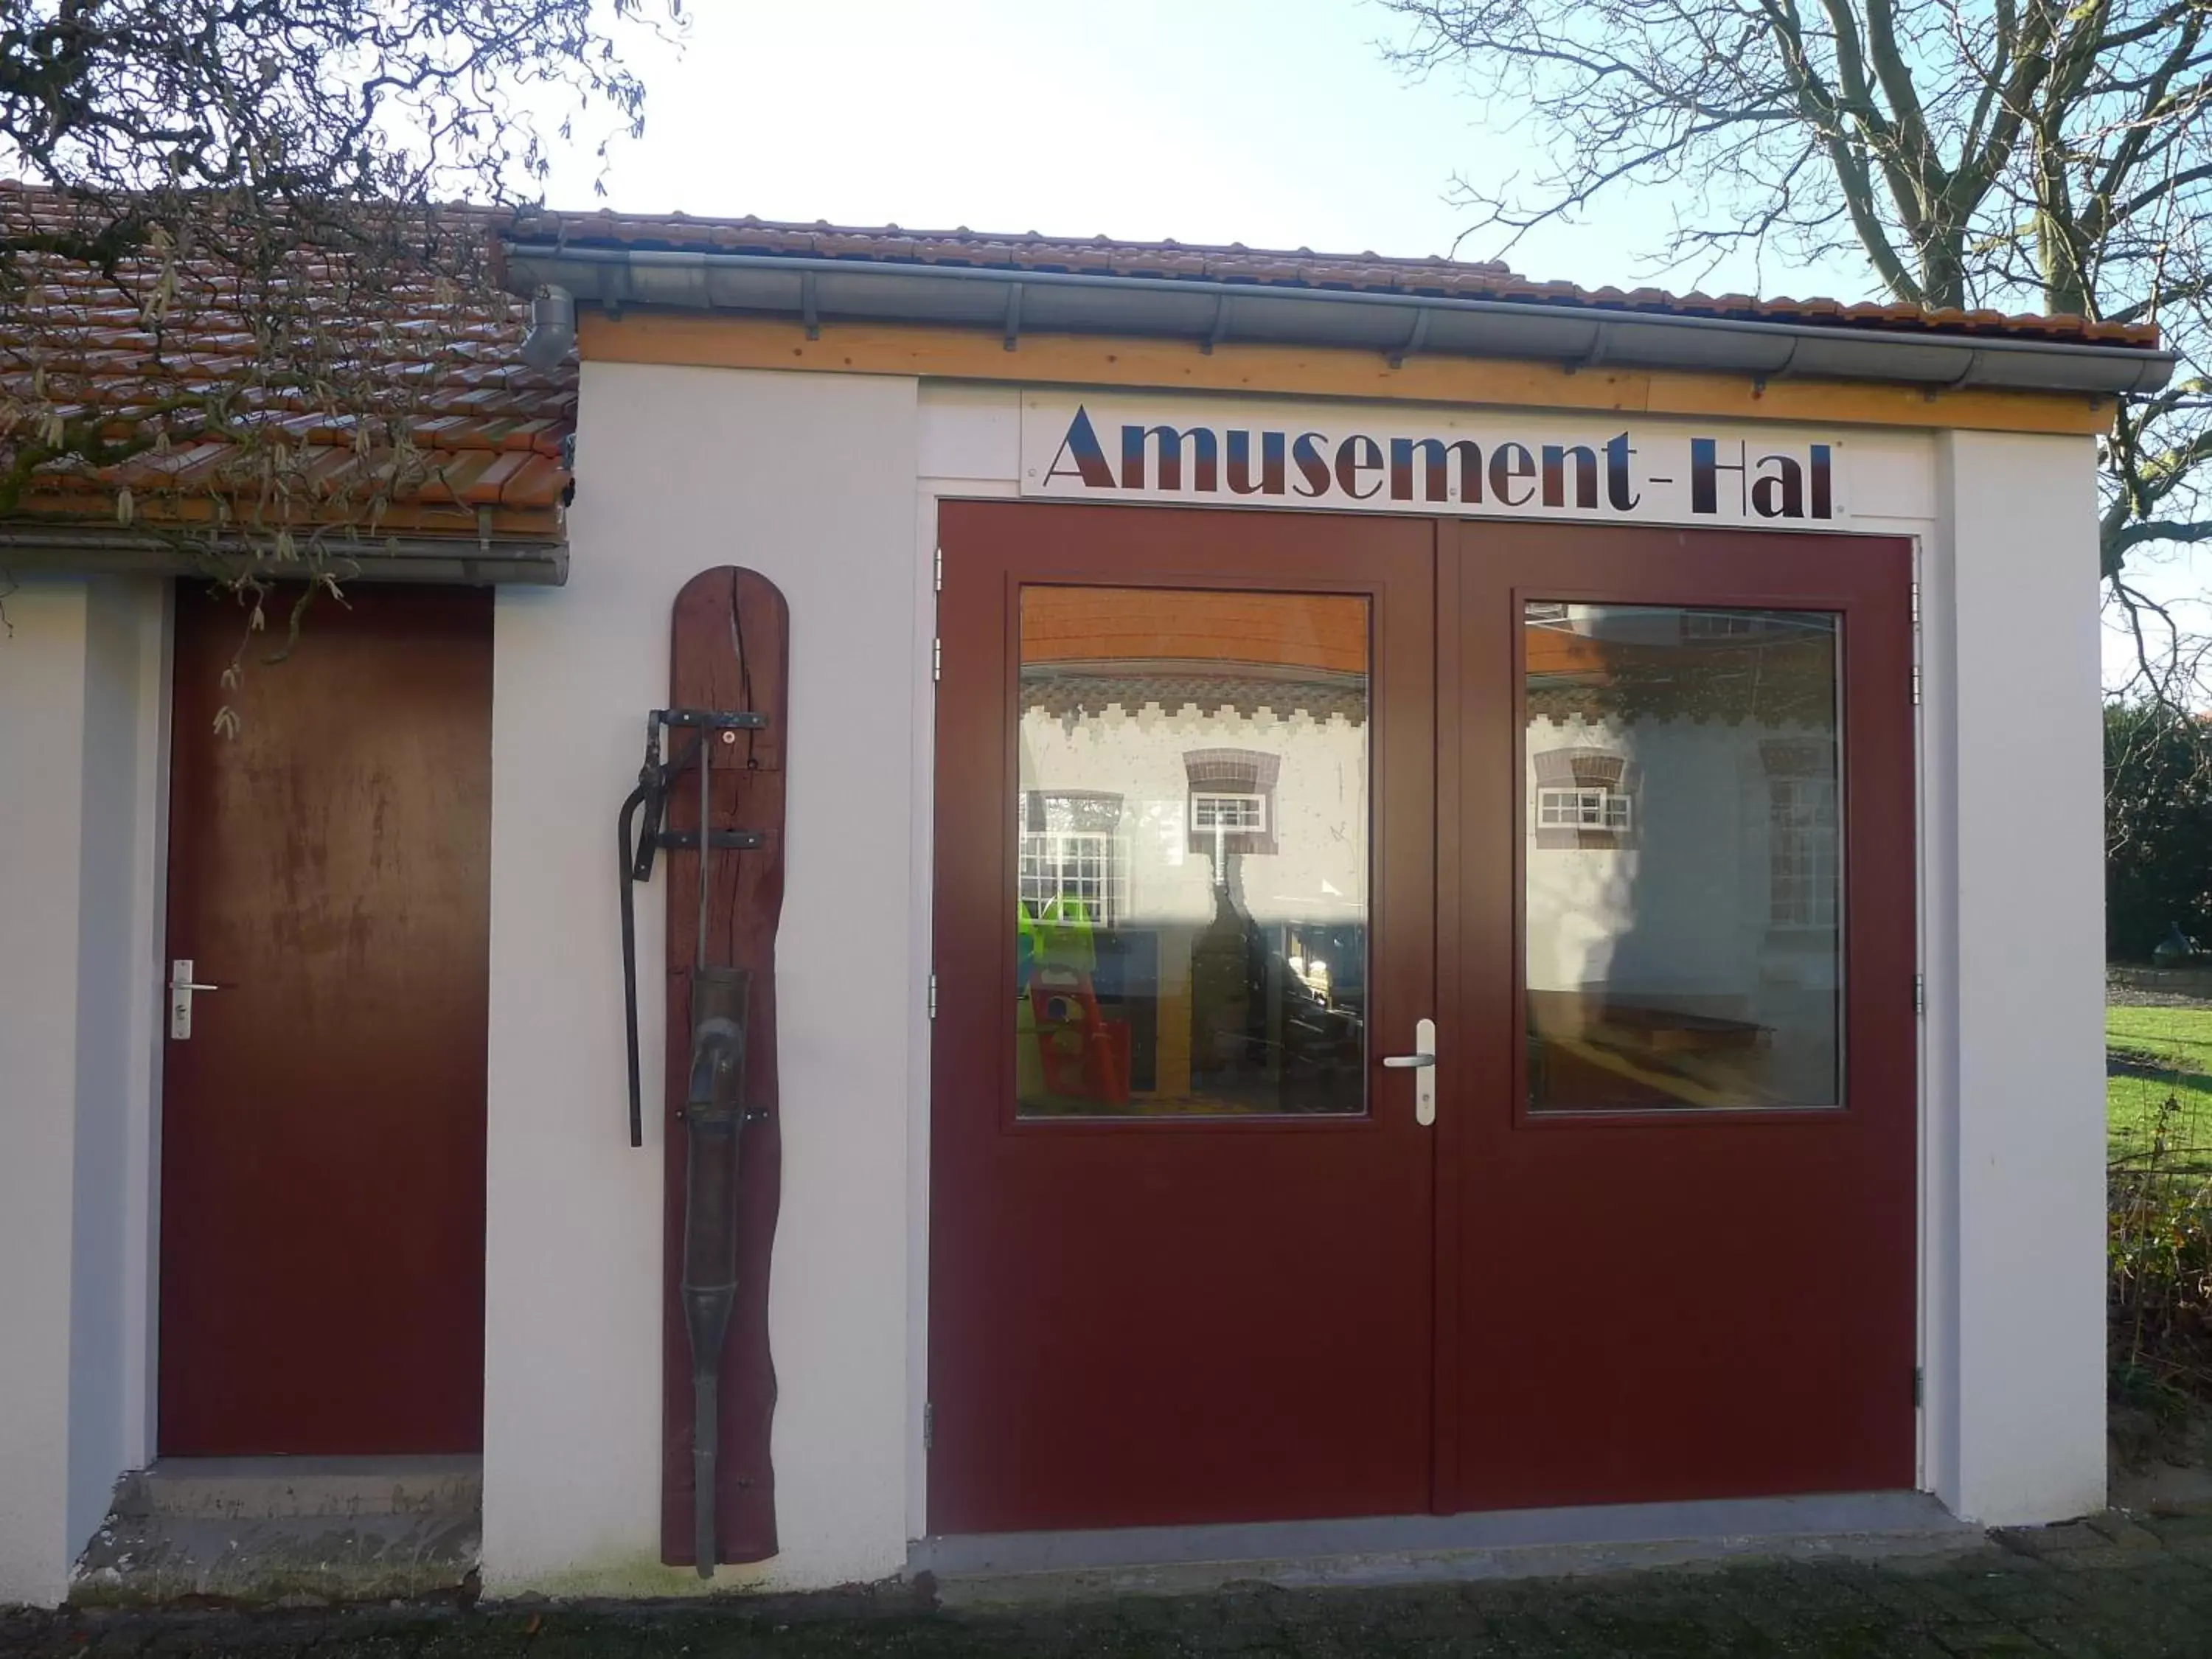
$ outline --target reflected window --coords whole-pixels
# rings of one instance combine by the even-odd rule
[[[1018,878],[1020,901],[1030,916],[1081,915],[1103,925],[1116,921],[1122,908],[1119,832],[1122,803],[1119,796],[1099,793],[1047,793],[1034,792],[1024,794],[1019,836]]]
[[[1625,845],[1634,826],[1634,797],[1638,781],[1636,767],[1626,756],[1603,748],[1566,747],[1545,750],[1532,756],[1537,848],[1550,850],[1611,848]]]
[[[1283,763],[1280,754],[1254,750],[1210,747],[1187,751],[1182,760],[1188,793],[1189,851],[1219,860],[1229,854],[1271,854],[1277,851],[1271,807]]]
[[[1625,833],[1631,823],[1631,803],[1628,795],[1602,787],[1592,788],[1544,789],[1538,790],[1538,823],[1541,828],[1577,828]]]
[[[1839,619],[1831,612],[1531,603],[1523,612],[1528,858],[1523,861],[1528,1107],[1534,1111],[1600,1112],[1835,1107],[1843,1102]]]
[[[1021,593],[1014,1061],[1018,1115],[1025,1118],[1364,1113],[1369,823],[1369,602],[1352,596],[1037,586]]]
[[[1194,793],[1192,797],[1192,821],[1194,830],[1264,833],[1267,827],[1266,796],[1252,793]]]
[[[1833,928],[1837,920],[1838,835],[1836,781],[1832,756],[1819,745],[1770,743],[1761,749],[1768,775],[1770,920],[1778,927]]]
[[[1681,630],[1685,639],[1705,639],[1748,636],[1757,630],[1758,618],[1751,612],[1737,611],[1686,611],[1681,613]]]

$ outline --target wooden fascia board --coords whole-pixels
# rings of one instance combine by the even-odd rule
[[[1983,389],[1938,391],[1887,384],[1778,379],[1761,383],[1741,375],[1563,366],[1523,360],[1412,356],[1394,368],[1380,353],[1223,342],[1209,354],[1188,343],[1106,336],[1024,334],[1012,351],[997,333],[936,326],[824,324],[814,340],[801,324],[776,319],[640,310],[613,317],[587,310],[579,319],[579,354],[587,362],[884,374],[1018,384],[1108,386],[1774,421],[2075,434],[2098,434],[2111,428],[2114,401],[2107,396]]]

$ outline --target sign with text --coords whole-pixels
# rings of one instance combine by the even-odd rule
[[[1021,492],[1066,500],[1278,507],[1591,521],[1655,522],[1775,528],[1838,528],[1846,522],[1839,439],[1817,432],[1653,421],[1621,414],[1470,412],[1406,404],[1264,404],[1034,392],[1023,399]]]

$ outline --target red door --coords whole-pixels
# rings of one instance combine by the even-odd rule
[[[1443,1017],[1443,1266],[1451,1297],[1439,1431],[1458,1510],[1910,1487],[1915,1476],[1916,966],[1909,544],[1891,539],[1462,524],[1445,568],[1443,902],[1455,970]]]
[[[167,958],[214,989],[192,994],[188,1036],[172,1021],[162,1085],[158,1446],[163,1455],[462,1452],[481,1446],[491,607],[489,592],[361,585],[315,607],[289,662],[250,667],[239,689],[226,690],[222,674],[243,638],[244,612],[219,595],[188,587],[178,594]],[[240,716],[234,737],[217,734],[216,714],[228,702]]]
[[[950,502],[942,509],[933,1158],[930,1528],[944,1533],[1418,1511],[1431,1501],[1433,1137],[1413,1120],[1414,1072],[1382,1068],[1432,1007],[1433,526],[1414,521]]]

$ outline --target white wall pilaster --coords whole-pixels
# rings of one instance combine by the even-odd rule
[[[683,583],[702,568],[732,562],[763,571],[787,596],[792,620],[787,862],[776,985],[784,1185],[771,1281],[771,1338],[782,1388],[773,1433],[781,1554],[759,1569],[724,1569],[715,1581],[813,1586],[888,1576],[905,1562],[908,1296],[907,1145],[916,978],[912,758],[917,720],[914,617],[927,601],[927,563],[915,550],[917,383],[906,379],[587,364],[584,369],[568,586],[500,594],[495,681],[484,1548],[486,1587],[676,1594],[701,1581],[659,1565],[661,1146],[653,1110],[645,1150],[628,1148],[613,828],[616,809],[635,778],[646,710],[666,702],[671,604]],[[659,1100],[664,898],[659,884],[637,894],[647,1101]]]
[[[147,1457],[152,1129],[161,809],[163,592],[157,581],[52,578],[18,585],[3,601],[11,631],[0,641],[0,1602],[59,1601],[74,1558],[105,1513],[116,1475]]]
[[[1933,750],[1955,762],[1950,844],[1929,849],[1950,947],[1930,968],[1956,976],[1942,1036],[1936,1093],[1956,1091],[1948,1152],[1949,1284],[1939,1287],[1936,1346],[1948,1348],[1942,1451],[1931,1472],[1937,1492],[1959,1514],[1995,1524],[2053,1521],[2101,1507],[2105,1491],[2103,888],[2095,475],[2090,439],[1955,432],[1940,439],[1941,509],[1950,556],[1950,687]]]

